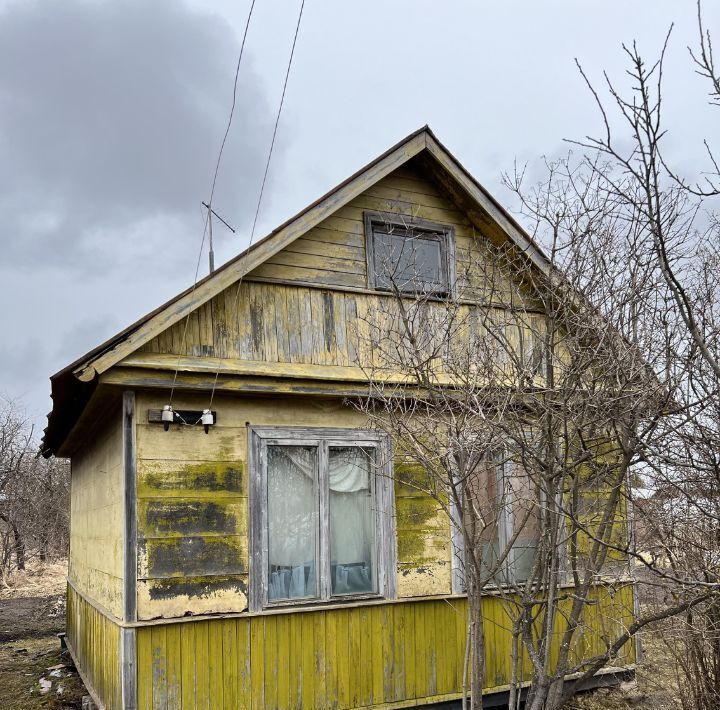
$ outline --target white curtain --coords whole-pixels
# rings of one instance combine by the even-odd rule
[[[284,445],[267,447],[268,478],[269,599],[298,598],[316,596],[316,536],[319,530],[315,484],[317,469],[317,449],[312,446],[295,446]],[[372,452],[360,447],[328,447],[328,469],[331,585],[333,594],[368,592],[375,590],[373,550],[373,525],[371,481]]]
[[[330,447],[328,451],[328,462],[330,538],[331,584],[333,594],[372,592],[375,587],[372,571],[374,567],[372,556],[374,531],[372,507],[371,475],[372,455],[369,450],[358,447]]]
[[[316,595],[316,537],[318,530],[316,506],[315,481],[317,466],[317,451],[315,447],[292,446],[267,446],[269,569],[268,599],[302,598]]]

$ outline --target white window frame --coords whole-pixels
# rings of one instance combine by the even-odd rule
[[[260,611],[268,608],[354,602],[365,599],[394,598],[396,594],[396,545],[394,499],[392,480],[391,450],[388,436],[376,432],[351,429],[249,427],[249,474],[250,538],[249,603],[250,611]],[[268,600],[269,551],[268,540],[267,445],[316,446],[318,454],[318,475],[316,500],[318,505],[318,527],[316,542],[318,594],[315,598]],[[375,544],[374,554],[377,591],[370,593],[335,595],[331,594],[330,565],[329,490],[327,460],[328,448],[354,446],[375,449],[375,465],[371,475],[371,492],[373,501]]]

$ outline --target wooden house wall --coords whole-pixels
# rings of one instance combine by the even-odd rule
[[[216,395],[212,405],[217,414],[217,423],[206,436],[201,427],[172,426],[166,433],[161,425],[147,423],[148,410],[160,408],[167,400],[160,394],[138,393],[136,401],[137,425],[138,561],[138,618],[143,619],[220,612],[239,612],[247,608],[248,559],[248,516],[247,425],[261,426],[362,428],[366,423],[363,415],[339,399],[284,398]],[[400,597],[451,593],[451,524],[436,502],[399,480],[396,486],[398,557],[397,589]],[[175,408],[203,409],[209,405],[208,396],[183,395],[174,399]]]
[[[294,708],[402,708],[461,698],[467,621],[466,598],[422,600],[203,620],[148,626],[137,628],[138,710],[213,708],[275,708],[279,710]],[[588,607],[575,647],[584,658],[605,651],[605,640],[621,634],[633,618],[633,589],[627,585],[614,588],[595,587],[591,593],[597,603]],[[489,596],[484,599],[483,616],[487,649],[485,693],[506,690],[511,679],[511,622],[501,597]],[[615,661],[616,667],[628,666],[636,661],[632,642],[623,648]],[[560,614],[550,642],[556,659],[563,627],[563,618]],[[528,657],[521,662],[520,676],[525,682],[531,678],[532,670]]]
[[[68,575],[71,582],[83,595],[97,602],[118,618],[122,617],[123,581],[123,543],[124,521],[123,469],[121,416],[119,410],[114,416],[110,416],[89,433],[83,446],[73,455],[72,464],[70,506],[71,515],[69,565]]]
[[[96,697],[101,699],[109,710],[122,709],[120,663],[120,627],[86,600],[69,585],[67,591],[67,640],[74,658],[80,669],[84,680]]]

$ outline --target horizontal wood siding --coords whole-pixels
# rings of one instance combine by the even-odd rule
[[[116,411],[103,419],[87,436],[83,444],[73,456],[72,463],[70,506],[71,512],[69,566],[68,574],[70,579],[83,594],[97,602],[117,617],[122,617],[123,541],[124,510],[121,406],[118,402]]]
[[[138,707],[142,710],[208,708],[301,708],[305,710],[333,708],[408,707],[461,697],[467,611],[466,599],[450,598],[356,607],[168,624],[137,629],[138,665]],[[633,605],[631,585],[612,590],[599,587],[592,591],[598,604],[589,608],[581,644],[586,655],[604,651],[604,634],[617,634],[630,622]],[[504,690],[510,680],[510,624],[502,601],[497,597],[484,598],[487,651],[487,691]],[[633,648],[629,643],[615,662],[622,667],[635,662]],[[559,624],[552,642],[557,647],[561,630]]]
[[[148,409],[163,407],[163,399],[138,394],[136,402],[137,430],[138,618],[177,617],[189,612],[196,614],[244,610],[247,605],[247,577],[248,573],[247,528],[246,433],[244,426],[238,427],[223,407],[211,435],[206,435],[201,427],[173,427],[166,433],[161,425],[148,423]],[[208,405],[193,402],[188,409],[201,409]],[[181,409],[181,404],[176,398],[175,407]]]
[[[92,687],[94,693],[105,705],[108,710],[122,710],[120,666],[120,627],[88,602],[68,584],[67,595],[67,639],[72,649],[76,661],[85,679]]]

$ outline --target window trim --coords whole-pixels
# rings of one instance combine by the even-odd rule
[[[434,290],[426,293],[419,291],[402,290],[401,293],[410,296],[424,295],[430,297],[455,297],[455,232],[453,226],[434,222],[407,215],[387,212],[365,211],[364,218],[368,289],[389,293],[392,289],[377,284],[375,264],[374,235],[373,226],[377,224],[395,226],[404,230],[415,228],[422,232],[434,232],[431,238],[441,242],[441,260],[443,264],[443,274],[446,281],[447,290]]]
[[[392,599],[396,596],[397,553],[396,548],[394,496],[392,482],[392,463],[389,436],[368,430],[326,428],[248,427],[249,533],[249,608],[251,612],[294,606],[310,606],[358,602],[365,600]],[[268,601],[268,519],[266,447],[276,442],[281,444],[318,446],[318,500],[325,515],[319,518],[317,542],[318,576],[318,598]],[[329,531],[329,513],[326,465],[323,473],[323,466],[328,446],[364,446],[377,449],[378,460],[371,484],[375,513],[375,548],[377,592],[363,594],[331,595],[329,549]]]

